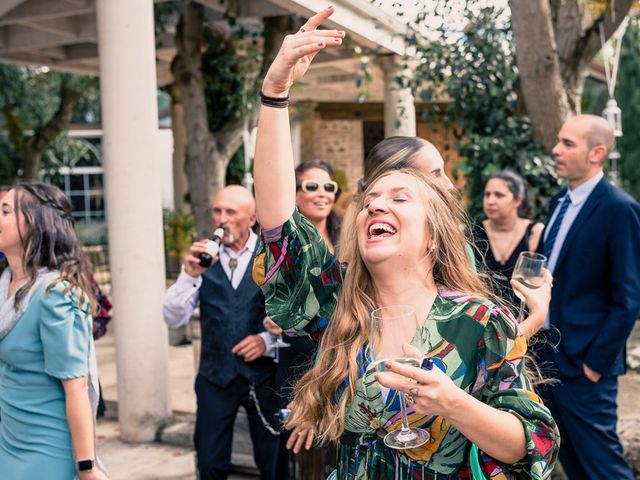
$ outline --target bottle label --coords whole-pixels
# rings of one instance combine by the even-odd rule
[[[211,240],[207,240],[207,245],[205,249],[206,252],[213,257],[215,257],[218,255],[219,247],[218,243],[215,242]]]

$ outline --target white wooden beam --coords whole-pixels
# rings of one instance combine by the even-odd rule
[[[65,3],[70,4],[76,6],[82,7],[92,3],[91,1],[87,0],[64,0]]]
[[[50,0],[27,0],[14,8],[5,15],[0,18],[0,25],[8,25],[18,22],[36,22],[75,15],[85,14],[95,12],[95,8],[93,0],[88,0],[82,5],[74,5],[65,2]]]
[[[28,21],[20,21],[15,23],[38,30],[70,38],[74,37],[76,33],[75,17],[62,17],[47,20],[26,22]]]
[[[330,20],[326,22],[326,27],[345,30],[350,38],[357,44],[371,48],[381,47],[390,52],[403,55],[405,48],[405,43],[402,37],[406,27],[392,15],[372,5],[366,0],[337,0],[331,3],[335,6],[335,11]],[[269,0],[269,2],[277,5],[291,12],[307,18],[330,4],[316,0]]]
[[[0,31],[4,30],[3,34],[6,36],[4,48],[0,48],[0,55],[21,51],[37,50],[42,48],[46,48],[64,46],[77,43],[96,42],[96,34],[95,19],[92,24],[80,25],[78,33],[72,38],[17,25],[0,28]]]
[[[66,53],[63,47],[53,47],[51,48],[46,48],[40,49],[38,53],[44,57],[49,58],[53,60],[66,60]]]
[[[9,12],[22,3],[26,1],[24,0],[2,0],[2,2],[0,2],[0,16],[2,16]]]

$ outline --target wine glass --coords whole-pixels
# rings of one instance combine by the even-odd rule
[[[546,265],[548,260],[544,255],[532,252],[525,251],[520,253],[513,270],[512,279],[517,280],[528,288],[535,289],[540,288],[544,283]],[[520,306],[518,316],[518,321],[520,321],[522,316],[525,303],[525,297],[515,289],[515,294],[520,300]]]
[[[409,344],[421,349],[422,339],[422,330],[415,312],[410,306],[396,305],[376,309],[371,313],[372,322],[369,339],[369,350],[375,366],[379,371],[384,371],[384,362],[389,360],[418,367],[420,366],[420,359],[405,356],[402,348],[404,344]],[[423,429],[409,427],[406,409],[406,400],[403,392],[398,391],[399,400],[402,418],[402,425],[401,429],[390,432],[384,437],[384,443],[391,448],[398,449],[409,449],[417,447],[429,441],[429,433]]]

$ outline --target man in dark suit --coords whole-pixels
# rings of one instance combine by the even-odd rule
[[[188,323],[195,307],[199,302],[202,344],[198,374],[195,383],[197,410],[194,440],[200,480],[226,480],[230,467],[234,421],[239,407],[243,406],[247,413],[255,460],[263,480],[275,480],[275,465],[278,449],[278,433],[273,424],[278,406],[274,388],[275,363],[265,355],[272,340],[262,325],[266,315],[263,295],[250,276],[258,238],[251,228],[256,222],[254,198],[249,191],[237,185],[224,188],[215,197],[213,203],[213,221],[216,227],[225,225],[225,233],[217,256],[209,269],[199,265],[199,254],[205,251],[207,240],[195,242],[185,257],[182,271],[176,282],[167,292],[163,307],[164,320],[171,329]]]
[[[600,479],[633,480],[632,471],[626,461],[616,432],[618,376],[625,373],[625,344],[640,311],[640,205],[631,197],[608,182],[603,176],[603,165],[614,142],[613,132],[604,118],[590,115],[580,115],[567,120],[558,135],[558,142],[553,151],[558,176],[568,181],[568,188],[561,191],[552,201],[548,220],[539,249],[547,256],[554,279],[546,342],[538,353],[541,364],[548,376],[557,378],[559,382],[548,386],[541,392],[559,426],[562,439],[559,459],[571,480]]]

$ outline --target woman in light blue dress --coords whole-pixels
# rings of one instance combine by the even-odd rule
[[[74,227],[70,202],[59,189],[47,184],[17,184],[2,199],[0,205],[0,249],[6,256],[0,265],[0,477],[18,480],[73,480],[102,480],[107,478],[96,465],[94,414],[96,374],[90,314],[92,306],[87,278],[82,272],[80,247]]]

